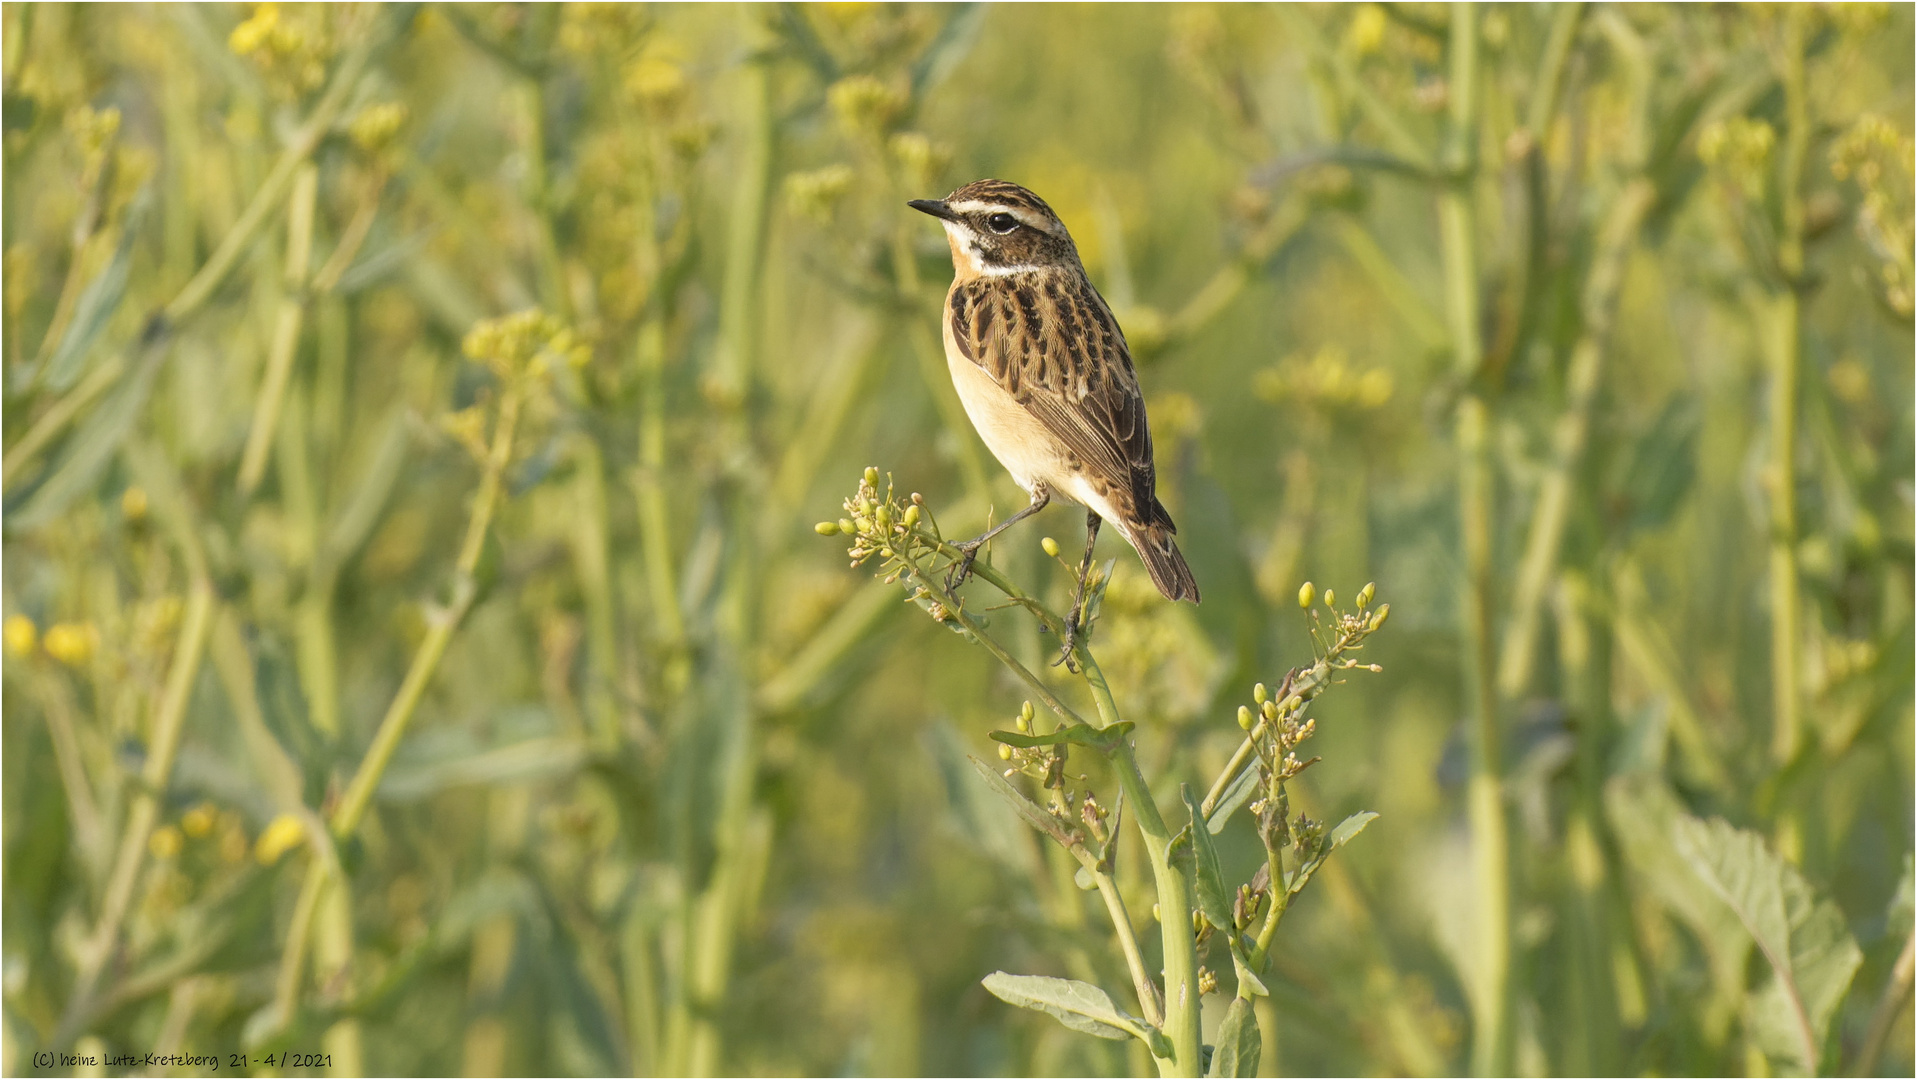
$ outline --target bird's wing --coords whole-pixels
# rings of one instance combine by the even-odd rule
[[[965,356],[987,373],[1065,445],[1095,485],[1107,489],[1119,506],[1130,510],[1131,524],[1171,523],[1156,499],[1153,451],[1142,396],[1122,331],[1103,300],[1081,274],[1047,272],[973,279],[954,290],[949,307],[953,336]]]

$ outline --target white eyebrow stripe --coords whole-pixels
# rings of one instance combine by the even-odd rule
[[[1060,229],[1043,215],[1027,208],[1000,202],[969,199],[946,204],[951,211],[962,214],[969,214],[988,210],[1007,213],[1022,223],[1040,232],[1057,235]]]

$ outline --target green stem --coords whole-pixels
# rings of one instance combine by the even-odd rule
[[[1468,792],[1468,815],[1472,827],[1478,915],[1473,1070],[1483,1077],[1509,1074],[1511,1057],[1511,963],[1509,838],[1505,816],[1495,678],[1495,648],[1492,622],[1494,475],[1491,459],[1491,407],[1479,379],[1483,362],[1474,198],[1478,128],[1478,13],[1474,4],[1453,6],[1450,39],[1450,108],[1446,166],[1452,176],[1438,198],[1445,287],[1445,315],[1454,350],[1454,372],[1465,384],[1456,415],[1461,531],[1465,565],[1464,636],[1473,766]]]
[[[466,536],[455,565],[452,604],[438,612],[375,736],[332,816],[331,828],[341,839],[352,835],[357,829],[376,789],[453,635],[475,599],[477,588],[472,578],[501,495],[503,473],[509,460],[520,408],[520,390],[510,386],[504,392],[490,450],[475,498]]]
[[[288,206],[288,235],[283,294],[279,302],[274,331],[238,475],[237,487],[242,499],[249,497],[261,480],[276,430],[283,400],[297,350],[307,300],[306,289],[311,253],[318,179],[318,166],[309,160],[298,167]]]
[[[1799,653],[1801,606],[1796,561],[1797,523],[1795,481],[1797,438],[1797,388],[1801,346],[1799,289],[1804,272],[1802,180],[1810,133],[1804,59],[1804,11],[1792,8],[1784,14],[1785,41],[1781,77],[1785,101],[1785,130],[1780,179],[1782,216],[1777,258],[1783,280],[1770,301],[1766,331],[1771,383],[1769,418],[1771,458],[1765,479],[1771,495],[1769,573],[1772,630],[1773,758],[1781,764],[1795,757],[1801,740]]]
[[[1639,229],[1657,194],[1651,180],[1640,176],[1629,183],[1612,206],[1599,233],[1598,245],[1584,291],[1582,332],[1573,349],[1567,372],[1568,400],[1553,432],[1553,461],[1542,484],[1517,572],[1511,618],[1503,645],[1498,672],[1498,693],[1503,700],[1512,701],[1528,687],[1534,666],[1543,603],[1557,566],[1577,475],[1583,465],[1624,270]]]
[[[188,702],[197,677],[212,620],[214,593],[210,578],[198,573],[190,587],[179,638],[176,643],[169,671],[151,726],[152,740],[138,791],[126,820],[98,922],[80,957],[79,968],[61,1025],[60,1044],[69,1044],[92,1018],[100,976],[118,949],[121,931],[161,808],[184,727]]]

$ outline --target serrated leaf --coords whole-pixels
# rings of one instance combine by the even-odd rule
[[[1749,999],[1751,1032],[1775,1065],[1814,1074],[1829,1022],[1861,962],[1861,952],[1848,931],[1838,907],[1818,895],[1798,871],[1769,850],[1760,836],[1715,818],[1707,822],[1681,815],[1673,824],[1676,849],[1736,915],[1771,965],[1772,977]]]
[[[984,987],[1000,999],[1016,1006],[1048,1013],[1070,1028],[1106,1039],[1122,1040],[1128,1037],[1146,1038],[1144,1021],[1122,1012],[1102,989],[1080,981],[1044,976],[1014,975],[998,970],[981,981]]]
[[[1235,998],[1228,1009],[1225,1019],[1219,1030],[1211,1058],[1208,1075],[1214,1077],[1256,1077],[1261,1054],[1261,1034],[1250,1002],[1242,998]]]
[[[1035,828],[1067,847],[1072,846],[1079,839],[1054,817],[1022,794],[995,769],[976,757],[968,758],[991,789],[1009,804],[1021,817]]]
[[[1200,805],[1189,784],[1181,784],[1181,796],[1192,818],[1191,836],[1195,863],[1195,889],[1200,909],[1211,924],[1228,933],[1232,931],[1231,905],[1223,883],[1222,872],[1210,831],[1205,827]]]
[[[1259,768],[1248,766],[1227,786],[1207,820],[1207,829],[1214,835],[1221,833],[1228,823],[1230,816],[1251,799],[1259,787]]]

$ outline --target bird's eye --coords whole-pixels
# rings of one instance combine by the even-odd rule
[[[990,215],[986,222],[989,228],[997,234],[1008,234],[1018,227],[1019,222],[1011,214],[1001,212]]]

